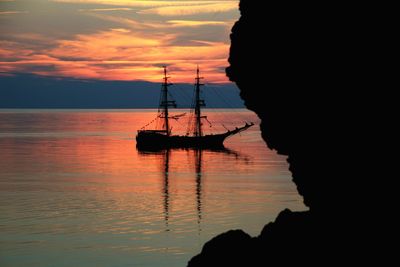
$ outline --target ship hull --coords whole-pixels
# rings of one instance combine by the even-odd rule
[[[137,147],[140,149],[149,149],[172,148],[224,148],[223,143],[227,136],[226,134],[205,135],[200,137],[192,136],[188,136],[168,135],[160,133],[144,132],[139,132],[136,138]]]

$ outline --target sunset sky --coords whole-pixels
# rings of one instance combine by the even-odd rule
[[[113,80],[141,80],[159,82],[161,73],[160,66],[168,65],[174,82],[193,82],[195,66],[199,64],[208,82],[228,83],[224,70],[226,66],[229,49],[229,34],[232,26],[238,17],[238,0],[198,0],[161,0],[157,1],[135,0],[0,0],[0,75],[8,75],[12,73],[28,73],[49,76]]]

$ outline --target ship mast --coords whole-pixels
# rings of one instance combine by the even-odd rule
[[[194,136],[199,137],[203,135],[202,131],[202,127],[201,118],[205,118],[205,116],[201,117],[201,107],[206,105],[205,104],[204,100],[200,99],[200,87],[205,85],[200,83],[200,80],[204,78],[199,76],[199,68],[197,65],[197,74],[195,80],[195,119]]]
[[[170,135],[168,107],[175,107],[176,109],[176,105],[175,101],[172,101],[168,100],[168,87],[173,84],[168,82],[169,76],[168,78],[167,73],[166,66],[163,66],[164,70],[164,75],[162,87],[162,95],[160,103],[160,107],[163,111],[163,116],[162,114],[161,118],[164,118],[164,129],[168,137]]]

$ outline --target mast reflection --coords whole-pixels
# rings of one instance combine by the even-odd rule
[[[188,160],[192,162],[194,156],[195,188],[195,200],[197,216],[197,223],[199,227],[199,231],[202,231],[200,226],[202,218],[203,199],[203,176],[204,172],[203,159],[203,153],[206,151],[210,153],[223,154],[229,155],[233,157],[237,160],[241,160],[247,163],[249,162],[249,158],[238,153],[238,152],[225,148],[216,150],[194,149],[186,149]],[[164,150],[150,151],[138,150],[140,156],[145,156],[154,155],[159,156],[162,160],[162,167],[161,171],[163,180],[162,185],[163,214],[166,230],[169,231],[170,209],[171,204],[170,181],[170,167],[171,155],[175,152],[179,153],[183,149],[166,149]]]
[[[193,152],[195,152],[195,162],[196,182],[196,200],[197,208],[198,224],[199,226],[202,218],[201,207],[202,209],[202,155],[203,151],[201,149],[197,149]]]
[[[164,210],[164,219],[166,227],[166,231],[169,231],[169,224],[168,226],[169,218],[169,192],[169,165],[170,151],[169,149],[164,151],[164,174],[163,193],[163,200],[164,206],[163,204]]]

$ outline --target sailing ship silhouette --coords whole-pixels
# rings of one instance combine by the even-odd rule
[[[161,129],[144,129],[144,127],[138,131],[136,138],[138,149],[153,149],[176,148],[208,148],[215,149],[224,148],[223,144],[226,138],[232,136],[250,128],[255,123],[249,122],[251,123],[246,122],[244,126],[235,128],[234,130],[227,130],[226,132],[215,134],[204,134],[202,128],[202,119],[207,119],[207,117],[202,115],[201,108],[205,106],[205,101],[200,98],[200,89],[202,85],[199,68],[198,66],[195,79],[195,88],[193,109],[194,119],[189,120],[189,130],[186,135],[173,135],[170,126],[169,119],[177,119],[185,114],[174,116],[169,116],[169,108],[172,107],[176,108],[177,106],[175,101],[169,99],[168,87],[172,85],[169,81],[169,77],[167,75],[167,69],[164,65],[164,73],[163,82],[161,88],[161,93],[157,119],[162,119],[163,121]]]

